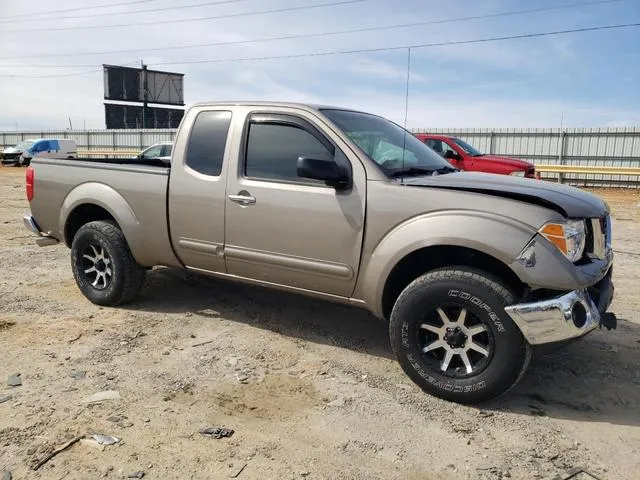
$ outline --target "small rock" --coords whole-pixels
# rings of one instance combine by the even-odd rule
[[[113,400],[118,400],[121,398],[119,392],[111,390],[105,390],[107,391],[102,391],[88,397],[82,400],[82,403],[87,404],[99,403],[104,401]]]
[[[113,375],[108,375],[106,378],[106,379],[111,381],[115,379],[116,377]]]
[[[18,374],[9,375],[7,381],[7,385],[11,387],[15,387],[20,386],[22,385],[22,381],[20,377],[21,373],[16,373]]]
[[[162,354],[166,356],[170,355],[170,351],[168,350],[164,350]]]
[[[233,366],[237,365],[238,361],[238,358],[236,357],[228,357],[227,362],[229,365]]]
[[[80,444],[102,451],[104,451],[105,447],[97,441],[93,439],[89,439],[85,438],[80,440]]]
[[[69,361],[71,358],[71,356],[68,356],[64,358],[65,361]]]
[[[196,337],[196,335],[192,334],[191,333],[190,338],[195,339]]]
[[[86,371],[73,371],[70,376],[74,379],[77,380],[86,378]]]
[[[199,429],[199,433],[206,437],[211,438],[219,439],[225,437],[230,437],[234,434],[234,430],[221,427],[208,427],[200,430]]]
[[[131,422],[127,420],[123,420],[119,422],[119,426],[122,428],[128,428],[133,426],[134,424]]]
[[[2,395],[4,396],[0,396],[0,404],[6,402],[12,398],[12,395]]]
[[[10,471],[3,471],[2,473],[1,480],[12,480],[12,475]]]
[[[494,412],[492,412],[484,410],[480,410],[479,413],[480,416],[483,417],[490,417],[494,415]]]
[[[448,463],[447,468],[454,470],[456,470],[456,466],[453,464],[449,464]]]
[[[27,449],[26,452],[27,455],[34,455],[36,453],[36,449],[35,447],[31,447]]]
[[[138,472],[132,473],[127,475],[127,478],[136,478],[141,479],[145,476],[145,472],[141,471],[136,471]]]
[[[147,418],[143,419],[144,424],[145,423],[149,423],[150,422],[150,418]]]
[[[108,421],[115,423],[117,423],[121,421],[123,419],[119,416],[110,416],[112,417],[108,417],[107,420]]]
[[[248,375],[244,374],[236,374],[236,378],[239,382],[244,384],[248,383],[249,377]]]
[[[305,477],[310,475],[310,472],[305,470],[306,471],[301,471],[300,474],[301,476]]]
[[[345,399],[343,398],[339,398],[337,399],[332,401],[328,403],[327,404],[328,407],[341,407],[345,405]]]
[[[107,435],[99,434],[95,434],[91,437],[101,445],[112,445],[120,442],[120,439],[116,437]]]

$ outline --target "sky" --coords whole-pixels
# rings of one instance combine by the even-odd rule
[[[452,42],[627,23],[640,23],[640,0],[618,0],[595,4],[593,0],[447,0],[349,0],[264,0],[142,0],[122,6],[128,0],[0,0],[0,130],[68,128],[70,119],[74,128],[104,128],[102,64],[139,65],[142,59],[150,68],[184,73],[184,93],[186,106],[199,101],[255,100],[301,101],[355,108],[383,115],[404,125],[407,88],[408,49],[306,57],[236,61],[242,59]],[[640,27],[625,28],[503,41],[412,48],[406,121],[407,128],[594,127],[640,126]],[[559,9],[477,19],[460,19],[574,4],[582,5]],[[338,31],[350,33],[272,41],[265,38]],[[423,25],[388,29],[382,27],[419,22]],[[223,42],[237,44],[197,47],[189,46]],[[134,12],[177,6],[181,8],[151,12]],[[114,50],[138,50],[125,53],[99,53]],[[351,31],[376,27],[380,30],[363,32]],[[94,28],[120,24],[129,26]]]

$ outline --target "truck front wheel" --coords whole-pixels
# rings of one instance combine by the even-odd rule
[[[498,280],[484,272],[466,267],[452,267],[428,272],[415,280],[404,289],[395,303],[390,320],[390,336],[392,347],[403,370],[424,391],[444,399],[461,403],[476,403],[503,394],[515,385],[524,373],[531,355],[531,349],[515,324],[504,311],[504,307],[514,302],[514,294]]]
[[[86,224],[80,228],[73,239],[71,249],[71,260],[74,277],[78,286],[83,294],[94,304],[105,306],[116,306],[131,300],[138,295],[143,285],[146,270],[136,262],[130,250],[122,232],[114,221],[94,221]]]

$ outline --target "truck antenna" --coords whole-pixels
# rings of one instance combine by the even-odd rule
[[[402,171],[405,167],[406,142],[407,130],[406,132],[408,117],[408,111],[409,93],[410,79],[411,57],[411,49],[412,48],[408,47],[407,52],[407,69],[406,82],[405,101],[404,124],[403,150],[402,161]],[[404,183],[404,177],[401,177],[401,183]]]

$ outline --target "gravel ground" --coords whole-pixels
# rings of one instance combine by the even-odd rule
[[[361,311],[286,294],[202,278],[180,271],[160,268],[150,272],[142,297],[135,303],[119,309],[94,307],[79,293],[72,278],[68,250],[63,246],[39,249],[22,227],[21,215],[29,210],[23,190],[23,169],[0,168],[0,472],[10,470],[14,479],[33,478],[69,479],[122,478],[142,470],[147,478],[334,479],[588,479],[640,479],[640,197],[632,191],[598,191],[613,207],[616,297],[613,309],[621,319],[616,332],[596,331],[586,338],[552,354],[537,355],[522,382],[507,395],[480,408],[456,405],[425,395],[405,377],[391,355],[386,326]],[[87,443],[76,443],[36,470],[31,469],[47,454],[76,436],[95,433],[114,435],[122,441],[101,450]],[[84,398],[103,390],[118,390],[120,399],[85,405]],[[231,438],[206,438],[197,431],[216,425],[235,430]],[[7,376],[19,373],[22,386],[7,387]]]

